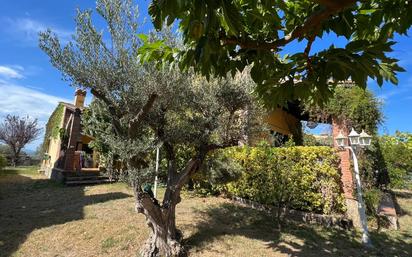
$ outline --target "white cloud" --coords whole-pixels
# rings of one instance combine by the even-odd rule
[[[0,77],[2,77],[6,79],[20,79],[24,77],[22,74],[23,68],[19,66],[14,66],[16,67],[10,66],[4,66],[0,65]]]
[[[13,37],[21,40],[25,43],[29,43],[31,44],[35,43],[37,46],[39,32],[45,31],[50,28],[54,33],[56,33],[60,40],[64,43],[68,42],[72,33],[73,32],[63,29],[29,18],[16,18],[14,19],[8,18],[5,19],[6,26],[2,28],[7,32]]]
[[[0,91],[3,97],[0,103],[0,118],[2,118],[8,114],[12,114],[22,116],[27,116],[38,119],[40,127],[44,128],[50,115],[57,106],[58,102],[62,101],[67,102],[72,102],[69,100],[44,93],[34,89],[0,80]],[[35,141],[26,147],[30,149],[34,149],[43,141],[43,134]]]
[[[384,103],[388,103],[391,98],[408,95],[412,92],[412,77],[410,77],[403,81],[405,82],[400,82],[398,86],[390,86],[390,88],[385,88],[387,89],[383,92],[382,93],[383,89],[379,87],[379,91],[375,91],[378,95],[377,94],[377,98],[381,99]]]
[[[394,96],[401,94],[403,91],[404,90],[399,90],[399,88],[395,88],[390,91],[377,95],[377,98],[382,100],[386,102],[388,99]]]
[[[399,60],[398,63],[401,67],[406,68],[410,65],[412,64],[412,53],[410,52],[412,49],[406,49],[402,50],[398,50],[396,54],[393,56]]]
[[[2,116],[6,114],[28,115],[35,118],[46,118],[50,115],[53,110],[57,105],[59,101],[71,101],[66,99],[46,94],[42,92],[29,88],[22,86],[9,83],[5,81],[0,81],[0,90],[4,96],[0,102],[0,115]]]

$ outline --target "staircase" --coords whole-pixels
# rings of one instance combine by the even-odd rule
[[[87,172],[81,171],[83,172],[65,172],[64,175],[64,184],[67,186],[71,186],[90,185],[94,185],[108,183],[112,183],[116,181],[114,180],[110,180],[109,177],[100,175],[100,173],[98,172]]]

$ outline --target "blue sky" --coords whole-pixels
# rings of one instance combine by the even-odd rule
[[[65,101],[72,102],[74,89],[62,80],[61,74],[50,64],[48,58],[38,47],[37,36],[38,32],[50,28],[54,31],[66,42],[75,29],[74,18],[77,8],[85,9],[94,7],[96,1],[88,0],[65,0],[61,1],[51,0],[34,1],[30,0],[2,0],[0,16],[0,90],[2,97],[0,104],[0,118],[10,113],[21,115],[27,115],[38,118],[42,127],[47,121],[48,117],[59,101]],[[410,37],[398,37],[392,56],[400,59],[400,64],[408,71],[399,75],[399,86],[386,84],[380,89],[373,80],[369,82],[369,87],[384,103],[385,124],[380,129],[381,133],[393,133],[397,130],[412,132],[412,41]],[[150,0],[138,0],[142,20],[147,17],[147,7]],[[332,43],[338,44],[339,39],[330,37],[317,43],[317,47],[321,48]],[[41,143],[42,138],[27,146],[28,149],[34,149]],[[146,31],[151,27],[149,22],[143,27]]]

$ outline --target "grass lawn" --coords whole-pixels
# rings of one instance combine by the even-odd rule
[[[143,215],[134,213],[134,203],[131,191],[122,183],[106,185],[79,187],[65,187],[50,181],[36,173],[36,168],[0,170],[0,256],[135,256],[148,234]],[[288,224],[282,232],[278,231],[272,218],[264,213],[237,205],[225,199],[212,197],[202,198],[184,194],[182,203],[178,205],[177,224],[183,230],[185,243],[191,256],[324,256],[412,256],[412,191],[399,191],[398,200],[402,213],[399,222],[402,230],[377,233],[372,231],[372,239],[376,248],[369,250],[364,250],[358,240],[359,235],[355,233],[329,229],[308,225]]]

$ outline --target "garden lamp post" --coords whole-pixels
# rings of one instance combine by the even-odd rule
[[[160,150],[159,145],[156,149],[156,160],[155,173],[154,190],[154,196],[156,199],[157,193],[158,176],[159,164],[159,154]]]
[[[352,153],[355,175],[357,190],[358,207],[360,215],[360,219],[362,228],[362,241],[365,245],[370,246],[372,245],[369,235],[367,223],[366,210],[362,195],[361,181],[360,179],[358,161],[356,154],[356,150],[358,149],[358,146],[363,147],[370,146],[372,137],[363,130],[360,135],[352,128],[350,134],[346,138],[341,131],[335,139],[338,147],[345,149],[349,149]],[[347,144],[347,140],[349,137],[349,144]]]

